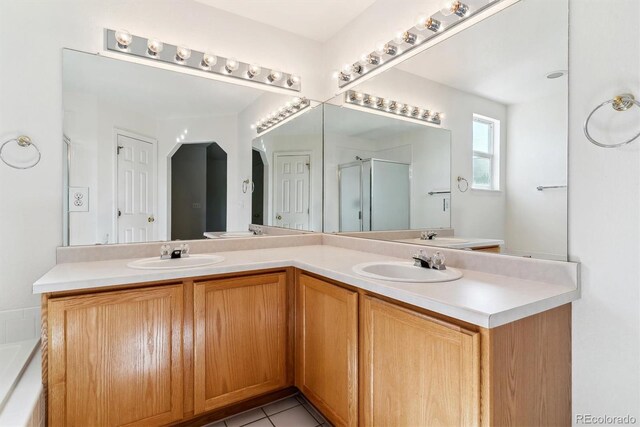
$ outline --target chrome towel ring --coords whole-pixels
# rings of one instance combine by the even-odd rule
[[[41,158],[41,153],[37,146],[32,141],[28,136],[22,135],[4,142],[0,147],[0,158],[4,163],[13,168],[18,169],[29,169],[33,167],[38,164]],[[5,158],[4,153],[5,146],[12,142],[16,142],[18,146],[25,148],[33,147],[36,151],[37,157],[34,162],[26,165],[17,165],[12,163]]]
[[[468,190],[469,186],[468,180],[463,177],[459,176],[457,178],[457,186],[459,191],[461,192],[465,192]]]
[[[593,109],[586,119],[583,128],[585,135],[590,142],[600,147],[607,148],[616,148],[630,143],[640,137],[640,131],[631,138],[621,142],[612,144],[608,144],[602,143],[596,140],[590,135],[588,127],[591,118],[595,112],[604,106],[610,104],[615,111],[626,111],[635,105],[640,108],[640,103],[630,94],[622,94],[603,102]]]

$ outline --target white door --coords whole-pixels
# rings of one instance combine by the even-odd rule
[[[276,155],[275,162],[276,173],[275,176],[275,186],[274,219],[273,224],[277,226],[301,230],[309,230],[310,218],[309,210],[310,192],[310,155]]]
[[[153,210],[155,205],[154,195],[155,183],[155,149],[154,144],[127,136],[118,134],[117,139],[117,219],[118,243],[146,242],[157,240],[155,236],[155,219]]]

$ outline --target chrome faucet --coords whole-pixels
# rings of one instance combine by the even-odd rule
[[[421,240],[433,240],[438,234],[437,232],[430,230],[429,231],[425,231],[421,232],[421,237],[420,235]]]
[[[253,233],[254,235],[259,236],[264,234],[264,232],[262,228],[258,226],[254,225],[249,225],[248,230],[249,231]]]
[[[433,256],[426,255],[428,254],[422,249],[412,256],[414,260],[414,266],[419,267],[431,269],[442,270],[446,269],[445,261],[445,257],[437,250]]]
[[[166,244],[162,245],[160,251],[160,259],[167,259],[184,258],[189,257],[190,248],[188,244],[185,243],[178,246],[172,249],[171,249],[170,245]]]

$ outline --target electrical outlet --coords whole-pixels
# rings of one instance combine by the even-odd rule
[[[89,212],[89,187],[69,187],[69,212]]]

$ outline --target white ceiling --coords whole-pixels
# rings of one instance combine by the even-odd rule
[[[79,52],[65,50],[63,60],[63,90],[95,95],[104,101],[117,105],[121,105],[128,110],[142,112],[157,119],[179,118],[193,116],[238,114],[263,94],[261,90],[181,73]],[[290,98],[282,94],[283,103]]]
[[[195,0],[198,2],[275,27],[301,36],[324,43],[376,1],[374,0],[241,0]]]
[[[567,91],[567,76],[553,80],[545,78],[549,72],[567,69],[568,36],[567,19],[567,0],[524,0],[398,65],[400,69],[433,81],[506,104],[517,104]]]

